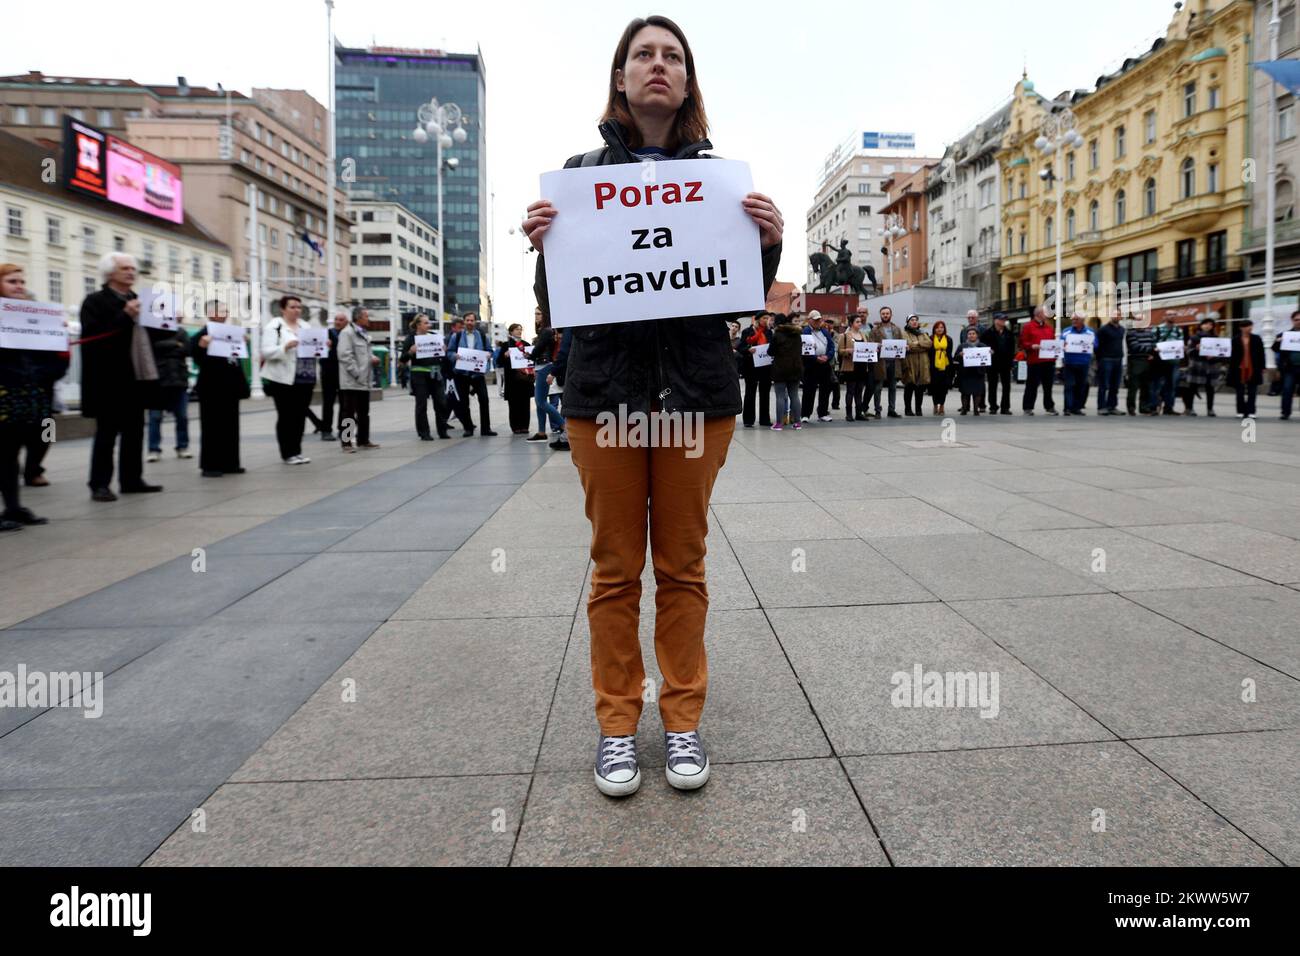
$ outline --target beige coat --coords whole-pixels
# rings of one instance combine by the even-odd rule
[[[923,330],[913,330],[904,328],[908,344],[907,356],[903,361],[901,379],[904,384],[925,386],[930,384],[930,360],[931,336]]]
[[[850,373],[854,371],[854,341],[864,342],[869,341],[869,335],[864,331],[860,331],[855,334],[851,328],[837,336],[836,342],[839,359],[839,370],[843,373]]]

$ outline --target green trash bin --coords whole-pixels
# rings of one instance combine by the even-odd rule
[[[389,366],[389,350],[387,346],[377,345],[372,347],[372,353],[380,360],[377,367],[377,373],[379,381],[379,387],[386,389],[389,385],[391,378],[391,374]]]

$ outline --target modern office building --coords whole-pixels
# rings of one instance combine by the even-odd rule
[[[419,107],[435,97],[441,104],[455,103],[463,111],[468,139],[443,154],[459,161],[455,169],[443,169],[443,218],[446,302],[434,303],[443,313],[458,314],[486,309],[489,299],[487,258],[489,225],[486,154],[486,112],[485,67],[481,54],[376,46],[357,48],[337,47],[336,52],[336,149],[342,186],[381,200],[399,203],[436,229],[439,219],[435,141],[417,142],[413,136]]]
[[[403,316],[423,311],[435,320],[439,274],[436,263],[437,235],[432,227],[399,203],[354,197],[349,201],[348,212],[352,233],[352,246],[350,268],[351,298],[371,311],[373,317],[388,316],[394,308]]]

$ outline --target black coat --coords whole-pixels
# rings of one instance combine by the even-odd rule
[[[131,355],[135,321],[124,311],[125,301],[110,288],[105,286],[85,298],[80,311],[82,352],[81,412],[84,417],[96,417],[98,410],[107,407],[119,407],[125,402],[136,404],[144,400],[136,379]],[[132,291],[125,300],[138,298]]]
[[[1013,365],[1018,347],[1017,338],[1009,324],[999,333],[995,326],[990,326],[983,331],[980,339],[981,345],[991,348],[992,368],[996,370],[1010,369]]]
[[[242,399],[250,397],[250,389],[240,361],[222,357],[210,357],[205,348],[199,345],[199,341],[206,332],[206,326],[190,336],[190,347],[198,372],[196,390],[200,404]]]
[[[32,349],[0,349],[0,425],[36,425],[52,414],[53,385],[66,373],[69,363],[69,353]]]
[[[150,339],[160,386],[170,389],[186,389],[189,385],[187,358],[189,353],[190,336],[182,329],[167,331],[148,327],[146,331]]]
[[[742,330],[740,334],[735,351],[738,370],[742,376],[749,378],[757,372],[760,376],[765,372],[770,374],[772,366],[755,369],[753,362],[753,354],[750,350],[757,331],[757,327],[752,325]],[[771,329],[765,331],[766,338],[770,344],[772,334]]]
[[[803,335],[800,328],[792,323],[784,323],[775,327],[770,334],[770,344],[769,353],[773,358],[771,369],[772,382],[780,383],[799,382],[802,378],[804,370],[802,352]]]
[[[1252,374],[1248,382],[1241,382],[1241,367],[1244,357],[1244,350],[1240,335],[1233,335],[1227,383],[1231,387],[1249,384],[1260,385],[1263,380],[1265,365],[1265,353],[1262,338],[1253,333],[1250,337],[1250,355],[1252,366]]]
[[[665,412],[699,413],[717,417],[740,414],[742,403],[727,320],[734,315],[714,315],[574,327],[571,352],[568,356],[562,401],[566,417],[593,418],[603,411],[649,412],[657,399]],[[599,125],[606,146],[598,156],[597,166],[640,162],[626,145],[622,127],[612,120]],[[765,296],[774,281],[782,250],[779,244],[761,253]],[[534,292],[544,313],[550,314],[543,254],[538,256]],[[704,151],[713,147],[707,139],[679,148],[673,159],[708,158]],[[582,165],[581,153],[565,162],[565,169]]]

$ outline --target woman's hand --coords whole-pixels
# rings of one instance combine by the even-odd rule
[[[742,202],[743,207],[760,229],[760,243],[762,250],[773,247],[782,241],[784,220],[780,212],[770,198],[760,193],[750,192]]]
[[[210,335],[204,334],[199,338],[198,343],[199,347],[206,349],[211,341]]]
[[[558,212],[549,200],[540,200],[530,205],[527,210],[527,218],[522,223],[522,229],[531,244],[539,253],[543,252],[542,237],[549,228]]]

